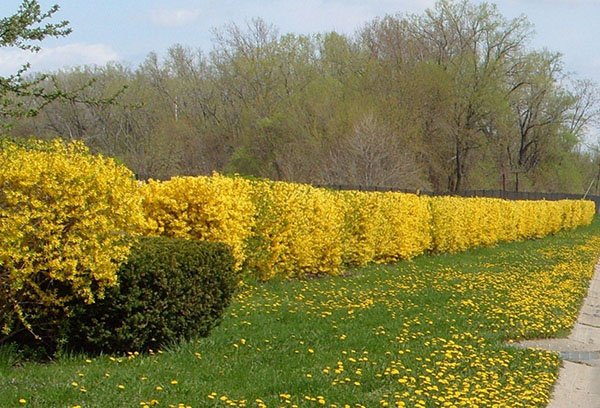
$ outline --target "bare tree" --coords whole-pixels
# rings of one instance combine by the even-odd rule
[[[366,114],[362,119],[358,121],[347,138],[339,143],[336,150],[331,152],[331,180],[337,183],[367,186],[389,186],[407,188],[425,188],[429,186],[423,183],[423,172],[412,157],[411,153],[398,135],[392,132],[371,114]]]

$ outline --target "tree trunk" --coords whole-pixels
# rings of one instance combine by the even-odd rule
[[[455,153],[455,174],[456,176],[454,185],[452,189],[453,192],[459,191],[459,190],[461,186],[462,176],[461,166],[462,168],[462,161],[460,145],[459,141],[457,140],[455,144],[456,148]]]

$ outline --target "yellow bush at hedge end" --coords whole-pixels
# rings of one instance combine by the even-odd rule
[[[115,284],[117,267],[128,257],[130,246],[130,235],[138,233],[145,222],[141,209],[141,199],[137,193],[138,187],[131,171],[107,158],[91,155],[82,143],[65,143],[57,140],[50,142],[33,141],[20,144],[4,141],[0,143],[0,326],[6,335],[10,332],[18,322],[27,326],[27,316],[39,316],[50,310],[60,310],[65,301],[80,297],[89,303],[102,294],[104,289]]]
[[[457,252],[476,247],[493,245],[498,242],[504,242],[534,238],[540,238],[564,229],[570,229],[590,223],[595,213],[595,204],[590,201],[509,201],[498,199],[486,198],[431,197],[433,249],[438,252]]]
[[[210,177],[177,177],[165,182],[151,181],[141,187],[144,210],[150,225],[150,234],[156,234],[179,238],[188,238],[226,243],[232,247],[238,268],[244,260],[246,252],[245,247],[254,223],[255,207],[251,200],[251,185],[249,181],[238,177],[233,178],[216,175]]]

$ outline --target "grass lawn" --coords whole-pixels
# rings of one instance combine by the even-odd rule
[[[259,285],[246,284],[221,323],[209,337],[142,356],[101,357],[65,356],[50,364],[20,363],[12,366],[14,354],[0,350],[0,407],[139,407],[155,405],[159,407],[296,407],[455,407],[497,407],[546,406],[561,361],[550,352],[514,349],[503,344],[506,340],[566,335],[574,322],[600,250],[600,220],[596,219],[591,226],[539,240],[506,244],[453,255],[427,256],[389,266],[373,266],[353,271],[350,276],[299,281],[272,282]]]

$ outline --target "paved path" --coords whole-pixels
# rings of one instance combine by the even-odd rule
[[[595,274],[590,283],[587,295],[574,328],[567,339],[527,340],[514,345],[521,347],[527,347],[540,348],[558,352],[565,361],[559,373],[559,377],[554,389],[552,399],[547,408],[600,408],[600,262],[595,269]]]

